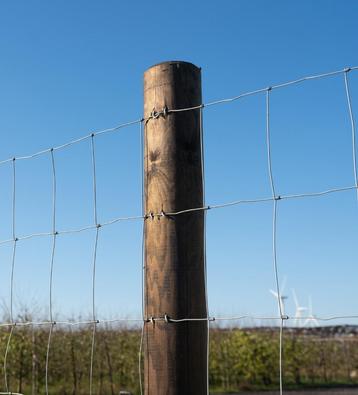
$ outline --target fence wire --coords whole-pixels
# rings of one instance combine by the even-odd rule
[[[305,321],[311,317],[290,317],[284,314],[279,283],[277,222],[279,201],[306,198],[319,198],[329,194],[356,191],[358,201],[358,180],[356,134],[356,128],[348,75],[352,71],[358,70],[358,65],[331,72],[308,76],[283,83],[243,93],[233,97],[214,101],[194,107],[171,109],[164,109],[158,112],[154,111],[148,118],[141,117],[136,120],[91,133],[58,146],[42,150],[30,155],[14,157],[0,161],[0,165],[12,164],[12,238],[0,240],[0,245],[12,244],[10,285],[9,322],[0,322],[0,328],[8,328],[9,332],[4,353],[4,391],[0,395],[23,395],[12,391],[9,385],[8,360],[11,356],[11,342],[16,327],[49,327],[49,332],[46,353],[45,376],[45,393],[49,395],[49,368],[52,339],[56,325],[72,327],[84,325],[92,327],[90,350],[89,395],[94,392],[93,383],[96,336],[97,327],[101,325],[121,323],[137,323],[142,325],[138,359],[138,366],[140,393],[143,394],[142,375],[142,362],[144,334],[145,325],[158,321],[176,323],[199,321],[207,322],[208,333],[207,364],[207,390],[209,394],[209,343],[210,323],[217,321],[228,321],[257,320],[279,322],[279,383],[280,395],[283,395],[283,334],[285,323],[291,321]],[[211,210],[228,208],[239,205],[268,203],[272,202],[272,255],[274,279],[277,296],[279,316],[258,316],[252,315],[230,316],[211,316],[209,312],[207,282],[206,253],[204,259],[204,276],[206,307],[206,317],[148,317],[145,308],[145,266],[144,255],[145,221],[164,216],[172,217],[198,211],[204,211],[204,224],[206,224],[206,213]],[[347,109],[351,129],[352,149],[353,185],[339,186],[326,190],[284,195],[277,194],[272,165],[272,153],[270,115],[270,98],[273,91],[309,81],[337,76],[343,75]],[[266,100],[266,142],[268,175],[271,191],[271,196],[206,205],[205,196],[203,118],[204,108],[233,102],[246,97],[264,93]],[[164,213],[145,212],[143,164],[144,151],[143,146],[144,130],[146,123],[155,121],[158,117],[193,110],[200,110],[200,140],[202,161],[203,207],[191,207],[180,211]],[[143,225],[141,274],[142,304],[142,317],[134,318],[116,318],[108,320],[98,320],[96,310],[96,267],[100,228],[121,222],[141,220]],[[142,211],[140,215],[114,218],[101,222],[98,218],[95,139],[102,135],[117,132],[135,124],[139,125],[141,168],[140,178]],[[57,239],[63,235],[73,234],[95,230],[92,260],[92,310],[91,319],[74,321],[66,320],[56,321],[53,312],[53,281]],[[56,216],[57,186],[55,152],[62,150],[85,141],[89,141],[92,161],[92,177],[93,223],[81,228],[58,230],[56,224]],[[52,237],[52,246],[50,260],[48,301],[49,305],[48,320],[40,321],[19,321],[14,318],[14,286],[17,246],[19,242],[36,237]],[[52,227],[51,231],[21,235],[17,235],[16,222],[16,198],[17,188],[16,161],[29,160],[45,154],[50,154],[50,164],[52,176]],[[317,321],[322,322],[346,319],[358,319],[358,314],[314,317]]]

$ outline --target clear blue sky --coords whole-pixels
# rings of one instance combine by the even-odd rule
[[[176,59],[190,61],[202,67],[204,102],[215,100],[303,76],[358,65],[357,26],[358,4],[354,1],[190,1],[124,2],[116,1],[96,2],[24,1],[2,2],[0,6],[0,106],[0,159],[28,154],[98,130],[142,117],[142,76],[145,69],[160,61]],[[358,313],[357,260],[358,204],[353,191],[316,199],[279,202],[278,259],[280,277],[287,276],[288,313],[293,315],[294,309],[290,288],[295,288],[301,303],[307,305],[308,295],[313,295],[314,313],[321,315]],[[279,194],[310,192],[354,184],[352,163],[350,127],[342,75],[272,92],[272,148],[274,176]],[[268,315],[277,314],[276,303],[267,290],[274,287],[271,246],[271,203],[208,212],[207,240],[209,298],[211,314],[243,314]],[[262,95],[223,106],[208,109],[204,112],[207,203],[212,204],[238,199],[270,196],[265,147],[265,101]],[[141,221],[123,223],[101,230],[98,255],[97,306],[99,317],[140,315]],[[140,155],[138,126],[97,139],[99,218],[104,221],[120,216],[140,214]],[[88,315],[91,307],[91,257],[94,233],[59,238],[54,275],[54,296],[56,311],[65,316]],[[90,149],[87,141],[56,154],[58,177],[58,228],[62,230],[90,224],[92,220]],[[50,157],[45,155],[34,160],[18,163],[17,235],[51,230],[51,176]],[[47,304],[51,238],[39,238],[19,243],[15,274],[16,305],[38,306],[45,311]],[[0,239],[11,238],[11,165],[2,165],[0,169]],[[11,245],[0,247],[0,299],[8,305],[11,250]],[[351,72],[350,77],[354,111],[358,112],[358,72]]]

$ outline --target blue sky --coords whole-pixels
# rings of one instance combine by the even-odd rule
[[[142,113],[142,80],[145,69],[160,61],[176,59],[190,61],[202,68],[204,103],[303,76],[358,65],[357,36],[357,3],[353,1],[274,1],[253,1],[177,2],[61,2],[19,1],[2,3],[0,7],[0,83],[1,129],[0,159],[29,154],[108,127],[140,118]],[[278,216],[278,260],[280,277],[287,276],[288,314],[295,312],[290,288],[295,288],[301,304],[306,305],[310,294],[317,315],[357,314],[357,259],[358,203],[353,191],[315,199],[280,202]],[[354,184],[351,145],[351,133],[342,75],[271,92],[271,119],[273,170],[278,194],[312,192]],[[276,303],[267,290],[274,287],[271,245],[272,202],[208,212],[207,241],[209,299],[211,314],[242,314],[277,315]],[[265,139],[265,96],[259,95],[230,104],[206,109],[204,113],[207,203],[212,204],[241,199],[270,196]],[[122,223],[101,229],[98,254],[97,309],[99,317],[140,316],[141,221]],[[98,210],[100,221],[140,213],[140,158],[139,129],[136,125],[96,139],[98,175]],[[95,232],[89,231],[73,236],[59,236],[54,273],[54,302],[59,316],[87,316],[91,307],[91,258]],[[55,154],[58,182],[57,224],[62,231],[92,223],[91,172],[91,152],[88,140]],[[51,164],[49,155],[17,163],[17,232],[18,236],[51,230]],[[51,239],[46,237],[19,242],[14,281],[16,306],[36,306],[45,313],[47,305]],[[11,165],[0,165],[0,240],[11,237]],[[0,248],[0,299],[8,306],[11,262],[11,244]],[[355,115],[358,107],[358,71],[349,74]]]

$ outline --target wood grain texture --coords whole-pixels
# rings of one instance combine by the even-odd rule
[[[144,301],[146,317],[162,317],[166,314],[173,318],[190,318],[206,317],[204,266],[204,223],[203,212],[195,212],[172,217],[149,219],[145,220],[145,284]],[[172,212],[203,205],[200,135],[200,110],[172,113],[164,117],[149,120],[144,130],[145,213]],[[203,395],[207,393],[206,348],[207,344],[207,322],[195,322],[173,323],[157,322],[145,324],[145,341],[144,386],[146,395]],[[199,68],[187,62],[165,62],[152,67],[144,73],[144,116],[148,117],[153,110],[160,111],[166,106],[170,109],[185,108],[201,104],[201,73]]]

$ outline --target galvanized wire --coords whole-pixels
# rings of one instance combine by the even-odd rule
[[[7,159],[0,161],[0,166],[13,160],[25,160],[32,159],[52,151],[56,151],[64,149],[76,144],[92,138],[94,136],[102,135],[119,131],[119,130],[136,124],[142,122],[142,118],[135,120],[129,122],[123,123],[111,128],[104,129],[99,131],[93,132],[87,135],[70,141],[61,145],[55,147],[49,148],[36,152],[32,154],[23,156],[19,156],[12,158]]]
[[[96,231],[94,245],[93,249],[92,272],[92,314],[93,326],[91,344],[90,364],[89,387],[89,395],[92,395],[93,391],[93,380],[94,358],[95,349],[96,331],[97,326],[98,322],[96,319],[96,272],[97,254],[99,234],[99,230],[101,226],[98,222],[97,194],[97,188],[96,165],[96,157],[95,144],[94,139],[95,135],[94,132],[91,136],[91,143],[92,165],[93,198],[93,216],[94,224],[96,227]]]
[[[353,170],[355,185],[357,188],[356,192],[357,194],[357,200],[358,198],[358,185],[357,162],[357,158],[356,135],[356,131],[355,120],[352,108],[352,103],[350,91],[349,87],[348,72],[351,70],[346,68],[344,74],[345,90],[347,101],[349,116],[350,121],[351,125],[352,147],[352,154]]]
[[[340,192],[345,192],[358,189],[354,184],[353,186],[339,187],[321,191],[298,194],[280,195],[275,198],[271,196],[267,197],[252,199],[241,199],[225,203],[208,205],[200,207],[190,208],[174,212],[168,212],[148,213],[143,215],[139,215],[124,217],[118,217],[100,224],[101,227],[104,227],[125,221],[145,220],[165,215],[169,217],[174,216],[181,215],[193,212],[213,210],[222,208],[226,208],[234,206],[250,204],[271,202],[275,200],[289,200],[314,197],[318,197],[332,194]],[[56,236],[65,235],[69,235],[83,232],[95,229],[98,225],[93,224],[83,227],[56,231]],[[53,231],[47,232],[40,232],[17,237],[17,241],[21,241],[39,237],[47,237],[55,235]],[[0,240],[0,245],[12,243],[14,242],[14,238],[8,239]]]
[[[127,322],[142,323],[141,335],[138,362],[141,395],[143,393],[141,364],[142,360],[142,350],[146,322],[162,321],[174,323],[197,321],[206,321],[208,329],[208,348],[209,340],[210,322],[218,321],[251,319],[256,320],[280,320],[279,348],[280,395],[283,391],[283,369],[282,362],[284,322],[291,317],[284,316],[280,291],[277,258],[277,223],[278,201],[286,199],[296,199],[312,197],[319,197],[334,193],[354,190],[358,194],[356,129],[349,84],[348,72],[358,69],[358,66],[336,71],[308,76],[269,87],[246,92],[233,97],[214,101],[188,108],[168,109],[152,114],[148,117],[121,124],[112,128],[104,129],[79,138],[53,148],[42,150],[30,155],[16,157],[0,161],[0,165],[12,162],[13,176],[12,211],[12,239],[0,240],[0,244],[13,243],[11,262],[10,293],[10,322],[0,323],[0,327],[10,327],[4,358],[4,375],[6,392],[0,392],[0,394],[17,394],[9,391],[7,368],[11,342],[15,326],[49,326],[49,333],[46,356],[45,388],[48,395],[48,385],[49,359],[52,335],[55,325],[89,325],[93,326],[91,348],[90,373],[90,395],[93,391],[93,375],[96,329],[98,324]],[[207,210],[229,207],[243,204],[260,203],[273,202],[272,235],[273,262],[280,317],[262,317],[246,315],[242,316],[210,317],[208,305],[206,253],[204,257],[204,275],[206,307],[206,317],[146,317],[145,304],[145,282],[144,248],[145,228],[144,221],[163,216],[175,216],[203,210],[204,220],[204,233],[206,225],[206,214]],[[354,186],[332,188],[327,190],[299,194],[277,195],[275,188],[272,166],[271,137],[270,126],[270,94],[272,90],[283,88],[308,81],[335,76],[343,73],[352,137],[352,154],[354,181]],[[266,136],[268,169],[271,192],[271,197],[241,200],[213,205],[206,205],[205,200],[204,160],[202,113],[203,108],[233,102],[245,97],[266,93]],[[146,213],[144,204],[143,147],[144,134],[143,127],[147,122],[159,116],[193,110],[199,110],[200,124],[200,139],[202,163],[203,195],[203,207],[191,207],[176,212],[160,213]],[[99,233],[101,227],[129,220],[143,220],[142,249],[142,318],[121,318],[109,320],[98,320],[96,316],[95,293],[97,252]],[[141,215],[115,218],[103,223],[98,222],[97,197],[96,164],[94,137],[111,133],[138,123],[140,127],[141,153],[141,177],[142,211]],[[92,273],[92,320],[54,322],[52,296],[53,273],[57,236],[62,235],[74,234],[92,229],[96,229],[95,240],[93,250]],[[54,152],[71,146],[89,139],[91,143],[92,159],[93,196],[94,223],[90,225],[76,229],[56,230],[56,173]],[[49,321],[33,321],[17,322],[14,318],[14,277],[16,258],[16,248],[19,241],[41,236],[52,236],[52,249],[50,262],[49,309]],[[50,152],[52,165],[53,181],[53,200],[52,231],[29,234],[18,237],[16,233],[16,161],[31,159]],[[343,319],[357,319],[357,314],[342,316],[314,317],[318,321],[329,321]],[[207,353],[207,375],[209,379],[209,347]],[[305,320],[310,317],[300,317],[299,319]],[[204,246],[206,241],[204,236]],[[209,382],[207,386],[209,392]]]
[[[95,322],[98,325],[129,323],[137,324],[158,322],[179,323],[190,322],[195,321],[199,322],[206,321],[212,322],[221,321],[241,321],[246,320],[261,321],[281,321],[282,317],[276,316],[238,315],[240,316],[233,315],[235,316],[220,316],[180,318],[166,316],[158,317],[150,317],[143,319],[139,317],[133,318],[96,319],[95,321],[91,320],[82,320],[78,321],[68,320],[61,320],[52,322],[48,321],[21,321],[12,323],[10,322],[4,322],[0,323],[0,328],[23,327],[27,327],[32,326],[37,327],[41,327],[54,325],[59,326],[70,326],[68,327],[84,326],[88,325],[92,327]],[[315,320],[323,322],[334,321],[339,320],[358,319],[358,312],[357,314],[322,316],[315,316]],[[294,317],[284,316],[282,320],[289,322],[304,321],[310,318],[310,316]]]
[[[202,186],[203,202],[203,206],[207,205],[205,197],[206,196],[205,177],[205,172],[204,141],[203,118],[203,108],[199,108],[199,126],[200,140],[201,162],[201,170]],[[206,216],[207,210],[203,210],[203,233],[203,243],[204,265],[204,281],[205,303],[206,315],[209,316],[208,292],[207,283],[207,266],[206,243]],[[207,324],[207,346],[206,350],[207,384],[207,395],[209,395],[209,365],[210,343],[210,322],[208,319]]]
[[[49,393],[49,360],[51,344],[53,330],[55,325],[54,322],[51,322],[50,327],[47,345],[46,352],[45,374],[45,391],[46,395],[50,394]]]
[[[142,372],[142,364],[143,346],[145,327],[145,264],[145,221],[144,223],[145,215],[145,203],[144,180],[144,137],[145,127],[143,122],[141,122],[139,130],[140,150],[140,172],[141,194],[141,200],[142,226],[141,253],[141,311],[143,323],[142,326],[140,341],[138,356],[138,372],[140,388],[140,395],[143,395]]]
[[[163,110],[155,115],[153,114],[145,118],[141,117],[135,120],[123,123],[111,128],[109,128],[97,131],[55,147],[42,150],[30,155],[18,156],[14,158],[10,158],[0,161],[0,166],[9,162],[15,159],[18,160],[25,160],[34,158],[47,153],[53,150],[55,151],[64,149],[91,138],[93,136],[98,136],[119,131],[124,128],[146,121],[156,118],[161,115],[163,115]],[[230,98],[220,99],[196,106],[186,108],[170,109],[165,110],[165,114],[175,113],[176,112],[191,111],[206,107],[216,106],[220,104],[231,103],[243,98],[259,94],[267,91],[267,88],[262,88],[242,93]],[[354,71],[358,69],[358,66],[354,66],[350,67],[347,67],[343,69],[325,73],[317,74],[300,78],[283,83],[271,85],[271,90],[279,89],[298,84],[308,81],[330,77],[345,73],[348,71]]]
[[[17,241],[16,234],[16,165],[16,161],[13,157],[12,164],[12,186],[13,184],[12,193],[12,227],[13,245],[11,261],[10,287],[10,317],[11,327],[6,346],[3,365],[4,369],[4,378],[6,391],[9,392],[7,366],[8,368],[8,356],[9,352],[14,329],[15,328],[14,319],[13,307],[14,301],[14,276],[16,256]]]
[[[52,334],[54,326],[53,311],[53,277],[54,263],[56,247],[56,240],[57,236],[56,227],[56,215],[57,189],[56,168],[54,155],[54,151],[52,150],[50,151],[51,157],[52,183],[52,232],[53,236],[52,241],[52,248],[50,262],[49,289],[49,319],[52,324],[51,324],[49,332],[46,353],[45,378],[45,391],[46,395],[49,395],[48,377],[49,375],[49,358],[51,346]]]
[[[279,381],[280,395],[283,393],[283,382],[282,361],[283,339],[283,327],[284,321],[282,303],[279,283],[279,279],[277,259],[277,224],[278,200],[275,187],[272,167],[271,142],[270,117],[270,93],[272,89],[270,86],[266,91],[266,137],[267,159],[268,171],[273,203],[272,230],[272,251],[274,274],[277,296],[277,301],[281,322],[280,322],[279,345]]]
[[[15,327],[14,323],[11,323],[10,328],[10,332],[9,334],[7,343],[4,356],[4,361],[3,365],[4,371],[4,378],[5,388],[7,393],[9,392],[8,379],[7,371],[8,361],[8,356],[10,348],[10,345],[13,333]]]

